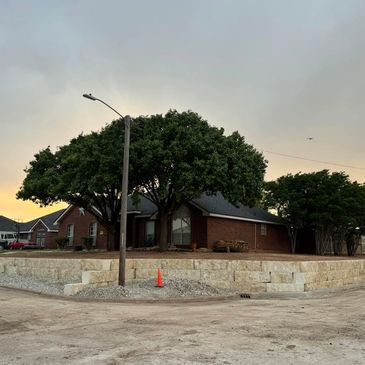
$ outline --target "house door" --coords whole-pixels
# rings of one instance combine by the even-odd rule
[[[46,241],[46,232],[44,231],[37,231],[36,240],[37,245],[43,247],[45,247]]]

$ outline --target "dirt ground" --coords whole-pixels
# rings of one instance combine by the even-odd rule
[[[329,260],[365,259],[365,255],[361,255],[353,257],[343,256],[325,256],[290,254],[285,254],[265,252],[232,253],[220,252],[178,252],[170,251],[166,252],[150,251],[127,251],[127,258],[160,258],[183,259],[222,259],[245,260],[260,260],[283,261],[306,261]],[[77,259],[84,258],[115,259],[119,258],[119,251],[110,251],[112,252],[102,251],[89,252],[83,251],[79,252],[71,251],[60,251],[56,250],[48,251],[29,251],[24,250],[20,251],[14,251],[0,252],[0,257],[6,257],[59,258]]]
[[[78,302],[59,298],[55,299],[8,289],[0,288],[0,364],[158,364],[281,364],[332,364],[365,364],[365,289],[352,290],[321,298],[273,300],[242,300],[219,302],[167,304],[141,304],[90,302]]]

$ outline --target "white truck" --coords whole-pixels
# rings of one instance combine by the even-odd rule
[[[1,232],[0,235],[0,250],[1,248],[3,249],[7,248],[9,243],[10,243],[17,240],[17,234],[13,232]]]

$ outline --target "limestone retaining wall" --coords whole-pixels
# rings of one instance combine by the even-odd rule
[[[160,268],[165,279],[176,277],[202,281],[213,286],[224,288],[228,288],[247,293],[280,292],[305,292],[317,290],[338,288],[365,284],[365,260],[339,260],[295,262],[287,261],[265,261],[190,259],[128,259],[126,263],[126,281],[135,281],[155,278],[157,269]],[[65,295],[71,295],[86,287],[96,287],[105,286],[117,282],[119,261],[114,259],[67,259],[0,258],[0,271],[9,274],[28,276],[65,283]]]

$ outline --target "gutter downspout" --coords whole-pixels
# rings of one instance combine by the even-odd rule
[[[257,225],[255,222],[255,233],[254,248],[255,253],[257,250]]]

